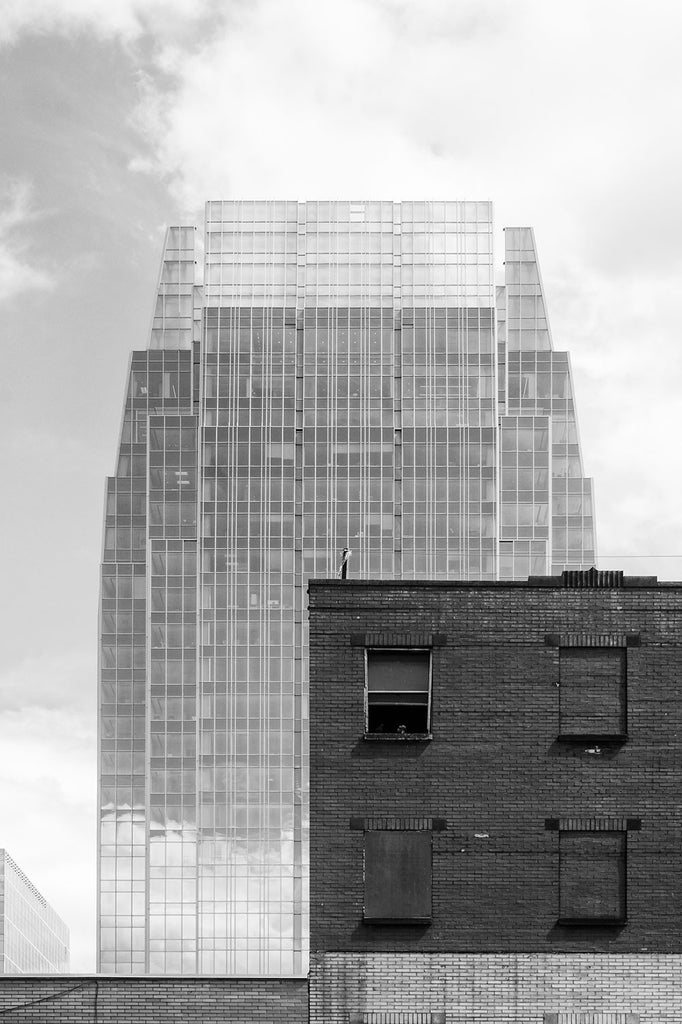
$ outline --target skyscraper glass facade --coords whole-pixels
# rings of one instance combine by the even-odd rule
[[[69,972],[69,931],[67,926],[16,863],[4,849],[0,849],[0,974],[29,973],[34,974]]]
[[[532,231],[506,230],[505,286],[494,287],[492,210],[489,203],[209,202],[206,210],[204,285],[197,285],[194,228],[169,229],[148,350],[132,356],[116,475],[108,480],[102,579],[100,721],[100,968],[106,972],[305,973],[307,958],[307,754],[305,586],[308,578],[335,576],[343,547],[351,548],[351,574],[358,577],[493,579],[587,567],[595,562],[590,482],[583,477],[567,354],[553,351]]]

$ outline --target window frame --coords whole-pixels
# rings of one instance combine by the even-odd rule
[[[364,670],[364,738],[368,740],[383,740],[388,742],[409,740],[424,741],[432,739],[433,656],[433,646],[419,645],[401,646],[392,644],[387,646],[369,645],[365,646],[363,654]],[[424,731],[402,733],[396,732],[385,732],[371,731],[369,727],[370,692],[369,681],[369,667],[370,655],[375,653],[380,654],[396,653],[403,654],[428,654],[428,674],[426,716],[426,727]]]
[[[627,921],[627,882],[628,878],[627,865],[627,829],[561,829],[559,834],[558,885],[559,907],[558,923],[563,926],[576,927],[622,927]],[[620,890],[619,897],[621,912],[618,916],[611,915],[571,916],[562,913],[562,889],[563,861],[570,856],[564,844],[568,841],[568,836],[597,837],[618,836],[622,846],[618,853],[618,859],[614,858],[614,870],[619,873]]]
[[[587,741],[605,743],[622,743],[628,739],[628,651],[627,646],[613,646],[559,645],[559,681],[558,720],[558,740],[568,742],[575,741],[582,742]],[[593,651],[598,652],[611,651],[619,653],[622,659],[620,686],[620,713],[621,725],[619,731],[604,731],[597,728],[578,731],[569,731],[564,728],[563,721],[565,716],[562,712],[562,686],[568,686],[562,682],[562,673],[561,666],[563,653]]]
[[[399,926],[415,926],[419,927],[431,924],[433,919],[433,829],[364,829],[363,834],[362,864],[363,870],[363,923],[370,925]],[[428,913],[403,916],[386,913],[368,913],[368,871],[367,866],[368,852],[371,848],[371,837],[391,837],[394,842],[399,835],[406,846],[409,841],[407,837],[412,837],[413,846],[412,857],[417,861],[426,854],[426,849],[419,852],[419,843],[428,848],[428,878],[420,876],[424,890],[422,894],[425,903],[428,896]],[[380,863],[383,867],[379,874],[385,876],[386,855],[381,856],[382,850],[372,851],[371,856],[380,857]],[[402,883],[399,887],[394,886],[392,891],[405,891],[410,878],[406,876],[398,880]],[[384,895],[385,890],[381,893],[385,905],[389,904]],[[377,896],[374,902],[381,904],[382,900]],[[404,854],[409,858],[409,852]]]

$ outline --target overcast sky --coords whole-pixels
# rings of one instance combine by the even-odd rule
[[[682,256],[682,7],[673,0],[571,0],[343,0],[0,0],[0,311],[3,339],[2,434],[3,635],[0,654],[0,847],[4,845],[71,926],[73,971],[94,970],[96,622],[104,478],[114,467],[129,351],[146,346],[164,228],[179,221],[201,224],[205,198],[492,199],[495,205],[499,262],[504,224],[535,227],[555,347],[570,350],[586,472],[595,478],[600,566],[681,579],[679,395],[682,388],[679,297]]]

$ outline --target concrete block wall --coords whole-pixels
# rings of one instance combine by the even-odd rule
[[[4,1024],[142,1024],[261,1024],[306,1024],[308,1017],[308,985],[305,979],[174,977],[52,976],[5,976],[0,979],[0,1017]]]
[[[310,585],[311,880],[311,950],[434,952],[682,952],[682,586],[627,579],[619,587],[571,589],[555,579],[505,584],[312,581]],[[363,832],[350,821],[373,816],[445,818],[446,829],[433,832],[433,920],[429,926],[363,924]],[[621,926],[580,927],[559,925],[559,833],[546,827],[551,820],[598,817],[642,824],[627,832],[627,923]],[[559,645],[565,642],[627,644],[628,739],[620,744],[559,742]],[[369,742],[364,739],[364,643],[420,642],[433,638],[432,740],[425,742]]]

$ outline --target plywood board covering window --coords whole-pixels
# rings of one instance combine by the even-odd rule
[[[430,831],[410,831],[378,830],[365,832],[364,859],[365,900],[364,913],[365,921],[377,923],[428,923],[431,919],[432,835]]]
[[[562,647],[560,651],[560,735],[564,737],[624,737],[627,731],[626,718],[626,647]]]
[[[626,832],[613,832],[568,831],[560,833],[560,920],[565,923],[580,923],[591,924],[624,922],[626,917]]]

